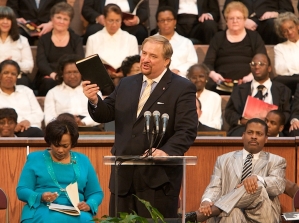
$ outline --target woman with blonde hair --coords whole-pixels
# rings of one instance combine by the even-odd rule
[[[210,79],[207,85],[207,89],[216,91],[216,84],[224,81],[228,79],[233,83],[245,83],[251,81],[253,78],[249,64],[255,54],[260,53],[267,54],[264,43],[259,34],[255,31],[247,30],[245,27],[245,22],[248,17],[248,11],[245,5],[240,2],[230,2],[227,6],[224,12],[227,28],[226,30],[218,32],[211,41],[204,62],[208,66],[211,71],[209,74]],[[222,95],[224,92],[219,91]]]

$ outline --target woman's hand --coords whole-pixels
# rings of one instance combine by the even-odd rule
[[[248,73],[248,75],[243,77],[242,82],[242,83],[246,83],[252,81],[253,80],[253,76],[251,72],[249,75]]]
[[[214,72],[216,71],[211,71],[209,75],[210,78],[216,83],[223,81],[224,81],[224,79],[221,74]]]
[[[49,32],[53,29],[53,25],[51,21],[47,22],[49,23],[43,23],[36,28],[42,29],[41,30],[39,34],[39,36],[41,36]]]
[[[78,206],[77,206],[80,211],[85,211],[86,212],[90,211],[90,206],[85,202],[83,201],[79,203]]]
[[[14,132],[15,131],[16,132],[22,132],[28,129],[30,126],[31,125],[29,121],[28,120],[24,120],[20,122],[16,125]]]
[[[53,192],[45,192],[42,194],[41,201],[49,203],[53,202],[58,197],[58,193],[57,192],[51,193]]]
[[[123,21],[126,26],[134,26],[139,24],[139,19],[135,14],[134,17],[131,19],[127,19]]]
[[[56,72],[53,72],[49,75],[54,81],[57,74]]]

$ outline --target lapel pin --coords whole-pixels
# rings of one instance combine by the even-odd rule
[[[163,92],[165,89],[165,87],[163,87]]]

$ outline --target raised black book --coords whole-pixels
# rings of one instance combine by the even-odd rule
[[[90,56],[76,62],[76,65],[82,76],[83,81],[84,80],[88,80],[93,84],[97,84],[100,88],[101,91],[103,95],[108,95],[112,93],[114,89],[115,88],[112,80],[101,60],[97,53],[95,54]]]

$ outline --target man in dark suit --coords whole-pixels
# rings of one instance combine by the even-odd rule
[[[239,85],[234,88],[229,100],[225,109],[225,118],[230,127],[228,134],[228,136],[241,136],[244,131],[244,126],[248,120],[242,116],[243,112],[246,102],[248,95],[256,96],[259,90],[258,89],[259,85],[264,87],[261,91],[262,95],[262,100],[270,104],[277,105],[279,110],[281,110],[284,114],[287,121],[290,116],[290,108],[291,92],[289,88],[282,84],[278,82],[272,82],[269,77],[269,73],[271,72],[271,64],[270,60],[268,56],[264,54],[256,54],[253,58],[251,64],[250,62],[251,69],[254,79],[253,81],[243,84]],[[264,117],[257,117],[260,118],[266,118]]]
[[[17,19],[18,22],[22,23],[26,23],[26,20],[29,20],[37,25],[41,30],[39,36],[43,35],[47,33],[52,30],[53,26],[52,27],[52,22],[50,20],[50,11],[52,7],[56,4],[60,2],[66,2],[66,0],[41,0],[37,1],[39,2],[38,4],[36,0],[7,0],[7,6],[11,7],[14,11],[16,15]],[[34,45],[34,41],[39,37],[32,37],[27,34],[24,30],[20,28],[20,34],[27,37],[28,41],[29,41],[30,45]]]
[[[157,35],[147,38],[143,43],[140,63],[141,73],[136,75],[123,78],[112,94],[103,100],[97,96],[98,87],[88,81],[83,81],[83,89],[85,94],[89,100],[88,108],[91,116],[94,120],[103,123],[115,120],[115,143],[111,151],[112,155],[118,156],[125,155],[142,155],[148,153],[149,147],[153,148],[152,156],[182,156],[189,148],[193,143],[197,133],[196,94],[196,90],[194,85],[190,81],[171,72],[168,68],[172,52],[172,47],[168,40],[162,36]],[[140,215],[147,217],[151,217],[145,207],[132,196],[132,193],[148,201],[156,208],[167,218],[177,217],[178,201],[182,176],[182,166],[130,166],[121,166],[118,170],[118,211],[125,212],[130,212],[134,210]],[[169,115],[168,125],[167,125],[164,136],[159,144],[161,134],[158,139],[151,147],[145,129],[145,120],[144,115],[145,111],[149,111],[153,113],[156,110]],[[111,192],[109,213],[113,216],[115,201],[115,182],[114,169],[112,167],[109,187]],[[152,131],[152,124],[149,129],[150,134]],[[162,129],[160,122],[160,134]]]
[[[279,13],[290,11],[288,12],[294,12],[291,0],[238,0],[246,6],[249,12],[249,17],[245,23],[245,27],[250,30],[256,30],[261,36],[265,43],[265,44],[269,44],[274,45],[283,41],[277,35],[274,28],[274,19],[277,18]],[[229,3],[237,0],[226,0],[224,6],[224,10]]]
[[[218,30],[218,24],[220,17],[219,5],[217,0],[205,0],[189,1],[169,0],[159,0],[159,7],[164,6],[168,6],[173,7],[175,11],[178,15],[177,19],[176,30],[179,34],[188,38],[195,39],[199,40],[201,44],[209,44],[211,39]]]
[[[148,35],[147,29],[144,24],[149,18],[149,4],[148,0],[129,0],[127,1],[131,14],[140,1],[142,1],[138,7],[136,14],[133,19],[124,19],[121,28],[126,31],[133,35],[137,38],[139,46]],[[86,30],[83,41],[85,45],[88,37],[93,34],[100,30],[104,27],[104,17],[103,13],[106,2],[105,0],[84,0],[82,8],[82,13],[83,17],[87,20],[89,24]],[[116,0],[112,3],[118,4]],[[123,12],[125,10],[120,6]]]

